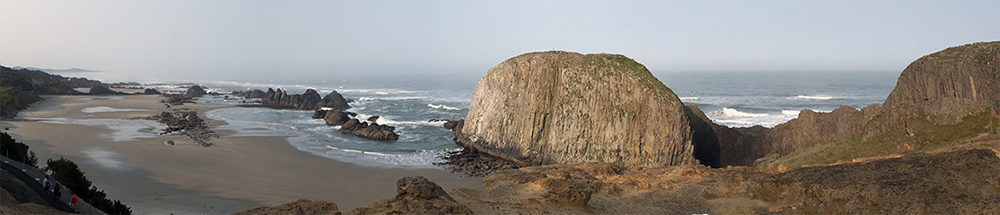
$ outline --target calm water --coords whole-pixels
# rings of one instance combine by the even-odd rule
[[[322,120],[311,119],[312,111],[280,110],[265,108],[225,108],[207,112],[210,118],[227,121],[229,125],[217,129],[233,129],[237,136],[290,136],[289,142],[301,150],[336,160],[374,166],[405,167],[433,167],[430,163],[436,161],[435,156],[458,148],[451,139],[453,134],[442,127],[443,122],[427,122],[432,119],[462,119],[466,116],[472,92],[482,73],[463,75],[417,75],[361,76],[348,78],[313,78],[296,82],[197,82],[212,91],[229,92],[236,90],[279,88],[293,94],[300,94],[308,88],[316,89],[323,95],[335,90],[352,101],[350,110],[364,119],[370,116],[381,116],[377,123],[395,126],[400,139],[396,141],[375,141],[340,133],[337,127],[325,125]],[[830,111],[842,105],[858,108],[881,103],[893,88],[898,72],[829,72],[807,73],[771,72],[653,72],[657,77],[681,97],[683,103],[698,105],[712,120],[724,125],[740,127],[759,125],[770,127],[794,118],[804,108],[821,111]],[[206,97],[199,101],[209,103],[240,103],[242,99],[224,99],[220,97]]]

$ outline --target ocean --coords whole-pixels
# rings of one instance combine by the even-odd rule
[[[335,90],[351,101],[351,110],[362,119],[372,116],[380,116],[377,123],[394,126],[400,137],[397,141],[374,141],[340,133],[337,126],[328,126],[320,119],[310,119],[314,111],[284,110],[255,107],[240,107],[216,109],[205,114],[210,118],[225,121],[229,124],[215,129],[235,130],[235,136],[289,136],[288,141],[299,150],[335,160],[369,166],[417,168],[437,168],[431,163],[441,161],[434,157],[450,151],[460,150],[452,140],[453,134],[442,127],[443,121],[430,122],[435,119],[457,120],[466,117],[472,92],[483,73],[467,74],[425,74],[352,76],[348,78],[311,78],[307,80],[278,82],[272,81],[250,82],[194,81],[212,92],[226,93],[236,90],[279,88],[293,94],[300,94],[309,88],[317,90],[323,95]],[[653,74],[676,93],[686,105],[696,105],[716,123],[733,127],[746,127],[758,125],[771,127],[795,118],[801,109],[828,112],[843,105],[859,108],[882,103],[894,87],[899,71],[871,71],[867,72],[654,72]],[[197,102],[237,104],[249,99],[206,96]]]

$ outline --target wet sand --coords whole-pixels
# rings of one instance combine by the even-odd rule
[[[232,131],[214,129],[223,137],[210,140],[214,145],[210,147],[200,147],[191,140],[179,135],[155,135],[155,130],[147,130],[146,138],[122,137],[121,133],[102,125],[59,124],[36,121],[6,121],[1,123],[16,140],[27,143],[38,155],[40,166],[44,165],[44,159],[65,157],[77,163],[94,185],[108,193],[109,198],[121,200],[138,214],[193,213],[231,213],[259,206],[274,206],[302,198],[335,202],[343,212],[395,194],[395,180],[404,176],[424,176],[450,191],[453,187],[463,187],[481,190],[482,178],[464,178],[439,169],[415,169],[362,166],[328,159],[299,150],[289,144],[284,137],[227,137]],[[167,110],[157,95],[129,95],[125,96],[60,96],[50,97],[19,113],[18,117],[27,119],[64,118],[71,120],[106,119],[125,119],[154,115]],[[233,106],[212,104],[187,104],[173,107],[194,109],[214,127],[226,124],[203,116],[206,111]],[[176,144],[170,147],[163,142],[172,139]],[[126,111],[120,109],[144,109]]]

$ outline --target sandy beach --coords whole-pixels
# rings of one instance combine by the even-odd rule
[[[154,95],[129,95],[125,96],[50,96],[19,113],[18,117],[29,121],[3,121],[2,125],[14,138],[27,144],[38,154],[41,167],[45,159],[65,157],[76,162],[95,186],[106,191],[111,199],[120,200],[138,214],[194,213],[213,214],[226,214],[262,206],[274,206],[302,198],[335,202],[343,212],[395,194],[396,179],[405,176],[424,176],[450,191],[454,186],[481,190],[482,178],[463,178],[439,169],[420,169],[369,167],[340,162],[301,151],[289,144],[284,137],[227,137],[232,131],[214,129],[223,137],[212,139],[213,147],[202,147],[180,135],[156,135],[156,129],[131,124],[136,121],[126,119],[154,115],[169,109]],[[173,107],[195,110],[214,127],[226,124],[203,116],[206,111],[233,106],[213,104],[187,104]],[[170,146],[163,143],[173,139],[177,145]]]

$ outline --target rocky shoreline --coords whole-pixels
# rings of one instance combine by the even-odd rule
[[[581,56],[561,52],[531,53],[513,58],[491,69],[476,88],[469,114],[465,121],[448,121],[445,126],[454,131],[456,143],[464,150],[442,156],[444,168],[470,177],[485,176],[482,191],[456,187],[449,194],[434,188],[433,182],[421,182],[422,193],[434,193],[417,202],[405,192],[418,178],[407,177],[399,180],[398,195],[346,212],[350,214],[427,213],[534,214],[660,214],[679,213],[796,214],[800,213],[903,214],[981,214],[1000,213],[1000,116],[1000,66],[1000,41],[954,47],[920,58],[904,70],[897,85],[884,104],[858,109],[842,107],[826,114],[803,109],[797,118],[769,129],[761,127],[732,128],[716,124],[695,106],[680,106],[682,121],[670,121],[692,136],[680,141],[694,148],[675,149],[655,155],[671,157],[676,153],[691,155],[702,165],[691,165],[684,159],[658,160],[654,166],[630,159],[645,157],[651,145],[630,144],[632,132],[625,132],[625,140],[588,142],[587,133],[574,132],[572,125],[584,125],[603,116],[562,116],[568,112],[550,106],[567,103],[561,97],[578,95],[573,87],[558,87],[561,79],[580,74],[547,74],[554,71],[571,72],[579,65],[565,65],[567,59]],[[607,55],[588,57],[579,64],[590,65],[602,60],[610,65],[591,67],[632,70],[644,67]],[[539,70],[536,80],[522,78],[507,80],[509,73]],[[603,125],[599,131],[613,134],[624,129]],[[621,147],[611,152],[589,150],[608,146]],[[626,111],[622,116],[645,117],[644,113]],[[629,109],[612,103],[611,109],[618,111]],[[597,101],[607,100],[608,93],[601,93]],[[585,103],[585,107],[601,107],[606,105]],[[612,112],[594,111],[590,113],[616,114]],[[586,87],[587,82],[572,82]],[[679,140],[668,137],[659,141]],[[543,69],[554,65],[560,69]]]

